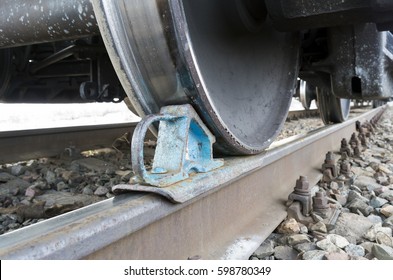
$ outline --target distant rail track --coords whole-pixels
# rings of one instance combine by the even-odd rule
[[[132,134],[137,123],[130,123],[99,125],[81,126],[39,129],[0,132],[0,164],[29,160],[35,158],[55,156],[64,152],[66,148],[77,148],[80,150],[111,146],[116,139],[127,133]]]

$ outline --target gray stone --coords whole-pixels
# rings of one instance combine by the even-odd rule
[[[389,218],[389,217],[393,216],[393,205],[385,205],[380,211],[384,216]]]
[[[385,245],[378,244],[374,244],[374,245],[372,249],[372,253],[377,259],[382,260],[393,260],[393,248],[390,247]]]
[[[377,232],[376,237],[376,241],[378,244],[382,244],[393,248],[393,238],[387,234],[383,232]]]
[[[378,183],[384,186],[388,186],[389,184],[388,177],[384,176],[379,176],[375,177],[375,178],[377,182]]]
[[[347,203],[347,197],[345,195],[339,194],[335,194],[334,196],[336,200],[341,206],[345,206]]]
[[[21,225],[18,223],[10,223],[8,226],[9,229],[15,229],[20,228]]]
[[[378,168],[379,170],[380,171],[388,175],[392,174],[393,172],[389,167],[389,166],[382,164],[380,164]]]
[[[12,175],[16,176],[20,176],[21,175],[25,172],[26,168],[27,167],[18,164],[16,165],[11,166],[11,170],[10,170]]]
[[[365,176],[358,176],[355,181],[354,184],[360,188],[368,189],[372,189],[372,190],[376,188],[382,187],[381,185],[376,182],[374,178],[369,177]]]
[[[0,195],[5,195],[19,193],[19,192],[24,193],[29,186],[30,184],[27,182],[21,179],[17,178],[15,178],[3,184],[0,184]]]
[[[105,196],[108,198],[111,198],[116,196],[112,193],[108,192]]]
[[[345,251],[348,255],[352,256],[356,256],[363,257],[365,254],[365,250],[362,246],[358,245],[350,244],[345,247]]]
[[[360,216],[352,213],[341,213],[337,221],[334,233],[346,237],[349,241],[349,238],[353,238],[358,242],[362,240],[363,236],[370,228],[374,224],[365,217]]]
[[[349,245],[349,241],[346,238],[336,234],[330,234],[328,235],[327,236],[327,240],[331,241],[333,244],[340,248],[343,248]]]
[[[374,224],[382,223],[383,222],[381,217],[373,214],[369,214],[371,215],[367,216],[367,219],[371,221]]]
[[[350,256],[346,253],[341,253],[331,252],[333,253],[329,253],[325,254],[326,261],[327,260],[349,260],[350,258]]]
[[[303,253],[309,251],[316,250],[318,249],[316,245],[313,243],[309,242],[307,243],[302,243],[295,246],[294,245],[294,249],[296,249],[299,253]]]
[[[393,226],[393,216],[390,217],[384,220],[383,225],[385,227],[387,227],[392,228]]]
[[[16,177],[6,172],[0,172],[0,183],[4,183],[9,181],[15,179]]]
[[[288,246],[276,246],[275,249],[274,257],[279,260],[296,260],[297,258],[298,252],[292,248]]]
[[[35,200],[45,202],[45,207],[48,208],[58,206],[62,207],[63,205],[65,208],[69,206],[72,208],[72,206],[85,206],[101,200],[101,199],[95,196],[91,196],[79,194],[74,194],[66,192],[49,191],[44,194],[36,197]]]
[[[374,225],[368,229],[364,235],[364,239],[365,238],[370,241],[375,241],[378,232],[381,232],[389,236],[392,236],[392,229],[386,227],[382,227],[382,225],[380,224],[376,224]]]
[[[321,260],[325,259],[325,256],[326,252],[322,250],[314,250],[306,252],[302,255],[303,260]]]
[[[393,202],[393,190],[388,190],[384,192],[379,195],[380,198],[382,198],[386,199],[391,202]]]
[[[45,178],[48,183],[49,184],[53,184],[55,183],[57,178],[56,179],[56,174],[52,171],[48,170],[46,173]]]
[[[283,235],[284,234],[273,233],[265,240],[268,241],[272,241],[274,244],[274,246],[281,245],[286,245],[287,243],[287,236]]]
[[[340,248],[338,247],[329,240],[328,239],[324,239],[320,241],[319,241],[316,243],[317,247],[327,252],[341,252]]]
[[[364,248],[365,252],[366,253],[370,253],[372,252],[372,248],[375,243],[373,242],[366,241],[366,242],[361,243],[360,246],[362,246]]]
[[[41,181],[36,181],[35,183],[30,186],[31,187],[33,187],[40,190],[50,190],[51,188],[51,186],[45,182]]]
[[[365,175],[368,176],[364,173],[368,173],[365,169],[358,166],[353,166],[352,165],[351,170],[357,177],[363,175]]]
[[[273,241],[269,240],[262,243],[260,247],[254,252],[254,254],[257,258],[262,259],[271,255],[274,254],[275,250],[274,249],[274,245]]]
[[[279,226],[277,230],[278,233],[285,234],[296,234],[300,232],[300,227],[298,223],[295,219],[291,218],[290,219],[283,221]]]
[[[297,245],[302,243],[311,242],[310,240],[306,234],[293,234],[295,235],[290,235],[287,240],[288,244],[288,245],[293,246]]]
[[[336,191],[340,188],[339,184],[337,182],[333,181],[330,183],[330,189]]]
[[[104,196],[109,192],[108,188],[101,186],[99,186],[94,193],[95,195],[100,196]]]
[[[360,200],[364,202],[368,202],[368,200],[362,196],[359,192],[352,190],[350,190],[347,197],[347,202],[350,203],[354,200],[356,199]]]
[[[313,219],[316,223],[324,220],[323,219],[323,218],[317,214],[315,214],[314,211],[311,215]]]
[[[347,209],[348,207],[352,213],[358,213],[359,210],[363,215],[368,216],[373,210],[373,208],[367,204],[364,200],[357,198],[355,198],[347,205]]]
[[[310,230],[314,232],[317,231],[323,233],[327,233],[327,228],[325,224],[321,221],[319,222],[318,222],[310,227]]]
[[[373,190],[376,195],[379,196],[383,193],[387,192],[388,190],[389,192],[389,188],[385,186],[381,186],[383,187],[377,188]]]
[[[378,197],[373,197],[370,201],[370,206],[372,206],[374,208],[379,208],[386,204],[387,202],[388,204],[388,200]]]
[[[308,229],[305,225],[301,224],[299,224],[300,228],[300,233],[303,234],[307,234],[308,233]]]
[[[350,188],[350,190],[357,192],[359,194],[363,193],[362,192],[362,189],[355,185],[351,185]]]
[[[89,195],[93,195],[94,193],[92,189],[88,186],[87,186],[83,188],[82,193],[82,194]]]
[[[39,189],[32,186],[28,188],[27,188],[25,192],[25,196],[31,198],[33,198],[43,193],[42,192],[40,189]]]
[[[57,182],[56,188],[57,186],[57,191],[61,191],[69,189],[69,186],[65,183],[62,181],[58,183]]]
[[[83,167],[89,170],[94,171],[98,173],[105,173],[110,174],[108,173],[113,173],[117,170],[116,166],[108,162],[94,158],[82,158],[84,159],[79,159],[73,162],[73,165],[78,165]]]

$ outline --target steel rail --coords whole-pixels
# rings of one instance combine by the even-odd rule
[[[137,123],[128,123],[101,125],[79,126],[42,129],[25,130],[0,132],[0,164],[9,163],[33,159],[35,158],[55,156],[64,152],[66,148],[72,147],[78,150],[92,149],[94,148],[111,146],[116,139],[128,132],[132,133]]]
[[[123,194],[112,198],[4,235],[0,237],[0,259],[186,259],[197,255],[204,259],[237,259],[248,258],[259,245],[277,226],[286,216],[285,202],[293,188],[299,175],[307,176],[311,184],[315,184],[321,176],[320,169],[326,152],[339,150],[341,138],[349,138],[355,130],[356,122],[369,120],[382,112],[380,107],[341,124],[332,125],[304,135],[292,137],[279,142],[262,154],[247,157],[225,158],[225,167],[206,174],[196,174],[193,178],[193,184],[203,186],[210,184],[214,185],[209,191],[182,204],[174,204],[156,194],[138,193]]]

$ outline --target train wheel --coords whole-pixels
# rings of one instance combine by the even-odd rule
[[[320,113],[322,119],[325,124],[334,123],[339,123],[344,122],[348,118],[350,110],[350,99],[346,99],[338,98],[333,95],[330,90],[325,90],[318,88],[317,91],[317,100],[318,106]]]
[[[309,110],[311,105],[312,100],[316,99],[316,87],[314,87],[305,81],[304,80],[300,80],[299,89],[299,98],[301,103],[304,108],[304,109]]]
[[[121,0],[93,0],[94,9],[109,55],[129,98],[139,115],[158,113],[161,106],[191,103],[217,139],[215,150],[225,154],[237,155],[258,153],[267,147],[279,132],[287,114],[296,82],[298,67],[299,37],[296,33],[277,32],[267,18],[267,12],[262,0],[232,0],[228,1],[208,0],[168,0],[164,1],[146,0],[133,1]]]

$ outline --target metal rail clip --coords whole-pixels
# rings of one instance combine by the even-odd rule
[[[219,159],[213,159],[212,154],[212,146],[215,141],[215,137],[204,124],[191,105],[184,105],[168,106],[161,109],[160,114],[154,115],[149,115],[142,119],[135,129],[131,144],[132,154],[132,167],[136,176],[135,179],[137,184],[146,184],[158,187],[165,187],[188,178],[190,172],[207,172],[217,168],[223,166],[223,160]],[[144,146],[144,139],[148,129],[155,122],[159,122],[159,128],[157,144],[153,164],[151,171],[147,171],[145,167],[143,150]]]

